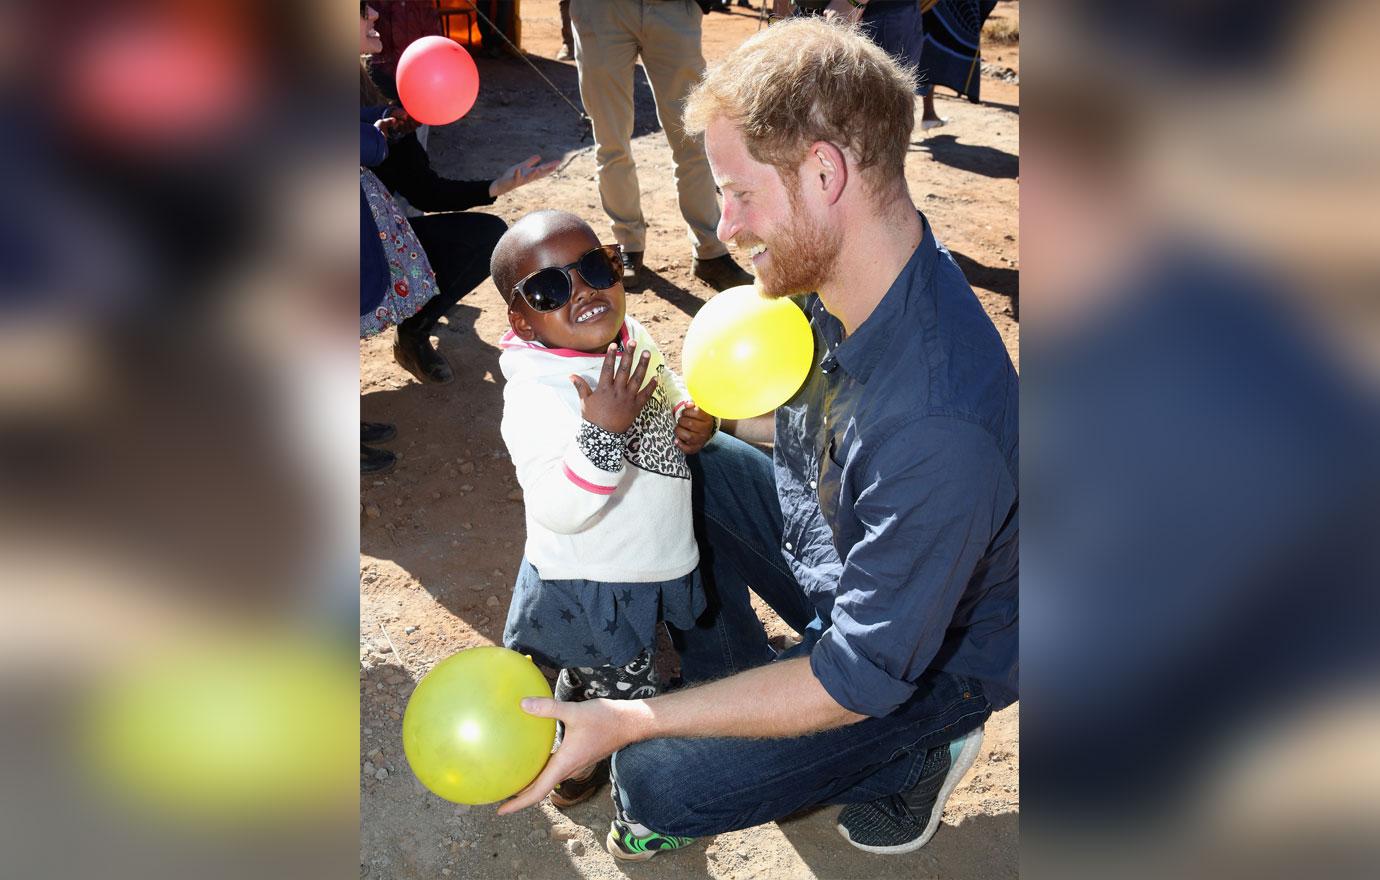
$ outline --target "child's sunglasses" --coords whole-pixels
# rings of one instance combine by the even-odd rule
[[[515,285],[514,292],[521,295],[536,312],[551,312],[567,304],[573,295],[574,285],[571,270],[576,271],[589,286],[598,290],[608,289],[620,281],[622,276],[621,247],[615,244],[596,247],[582,255],[577,261],[562,267],[545,267],[526,276]]]

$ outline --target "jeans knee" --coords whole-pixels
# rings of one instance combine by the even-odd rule
[[[663,834],[681,836],[701,836],[693,826],[693,818],[686,804],[686,789],[674,783],[677,761],[663,741],[652,740],[634,744],[619,751],[613,756],[612,773],[616,786],[615,797],[620,798],[620,806],[628,817],[652,830]]]

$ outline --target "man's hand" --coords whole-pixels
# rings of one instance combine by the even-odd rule
[[[492,181],[489,187],[489,196],[496,198],[517,188],[545,177],[560,167],[562,160],[558,159],[541,164],[541,155],[535,155],[508,168]]]
[[[576,374],[570,377],[581,399],[581,415],[584,420],[614,434],[623,434],[629,429],[642,409],[655,391],[657,379],[653,378],[643,387],[651,353],[643,351],[635,371],[631,369],[637,343],[630,341],[620,364],[615,368],[614,363],[617,344],[610,344],[605,357],[598,388],[592,391],[584,379]]]
[[[522,701],[523,710],[534,716],[556,718],[566,725],[561,747],[550,758],[544,769],[533,782],[502,805],[497,812],[501,815],[507,815],[538,803],[562,781],[583,768],[610,755],[619,749],[637,740],[638,720],[643,700],[617,701],[598,699],[582,702],[563,702],[542,698],[527,698]]]
[[[709,440],[715,430],[713,418],[692,404],[682,409],[677,421],[675,432],[675,445],[686,455],[698,453]]]

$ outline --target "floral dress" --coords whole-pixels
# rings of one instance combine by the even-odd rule
[[[389,268],[389,290],[374,310],[360,317],[360,337],[372,336],[416,314],[424,304],[438,293],[434,271],[415,233],[387,188],[372,171],[361,166],[360,181],[375,223]]]

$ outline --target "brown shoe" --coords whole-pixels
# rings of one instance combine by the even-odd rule
[[[621,255],[623,285],[626,292],[638,292],[645,288],[647,281],[644,270],[644,251],[630,251],[624,250]]]
[[[433,348],[426,333],[416,334],[407,332],[399,328],[395,340],[393,351],[396,362],[421,382],[435,384],[448,384],[454,380],[453,372],[445,357]]]
[[[719,257],[708,259],[695,259],[693,265],[693,275],[711,286],[717,291],[722,291],[732,287],[750,285],[755,281],[754,277],[739,266],[728,253]]]
[[[553,806],[563,810],[589,799],[608,778],[609,766],[608,759],[604,759],[587,768],[583,772],[562,781],[550,794],[550,801]]]

